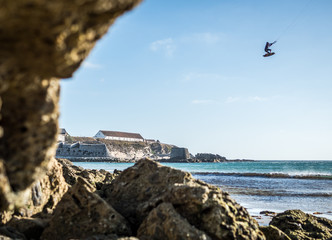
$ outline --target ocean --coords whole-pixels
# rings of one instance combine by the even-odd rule
[[[220,187],[223,191],[227,191],[237,202],[246,208],[251,215],[256,217],[259,223],[262,218],[261,211],[270,211],[278,213],[291,209],[299,209],[307,213],[316,214],[316,216],[325,217],[332,220],[332,161],[253,161],[251,162],[233,162],[211,163],[161,163],[164,165],[190,172],[196,178]],[[115,169],[123,170],[133,165],[133,163],[82,162],[76,162],[73,164],[89,169],[104,169],[111,172]],[[262,224],[267,223],[263,216]]]

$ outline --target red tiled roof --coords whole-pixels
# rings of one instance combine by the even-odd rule
[[[99,131],[101,132],[106,136],[117,137],[130,138],[143,139],[143,138],[140,134],[136,133],[119,132],[115,131],[108,131],[103,130]]]

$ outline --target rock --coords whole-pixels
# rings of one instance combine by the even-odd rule
[[[152,209],[162,202],[162,199],[168,190],[168,185],[172,186],[176,183],[186,183],[192,180],[190,173],[180,171],[167,167],[165,167],[149,160],[141,160],[133,166],[125,170],[109,185],[107,187],[104,192],[106,201],[110,204],[126,218],[137,229],[144,219]]]
[[[101,188],[103,184],[107,184],[112,182],[111,181],[119,174],[111,174],[111,173],[107,171],[102,169],[100,170],[94,170],[84,169],[84,168],[73,165],[69,160],[65,159],[57,159],[61,164],[62,165],[63,175],[65,179],[65,180],[68,184],[73,185],[77,182],[77,178],[80,177],[84,178],[87,181],[91,184],[97,189]]]
[[[114,234],[110,235],[96,235],[86,238],[80,240],[141,240],[135,237],[120,237]]]
[[[41,235],[48,223],[48,221],[43,219],[35,218],[26,218],[18,217],[14,216],[11,220],[6,226],[8,226],[14,229],[23,234],[28,239],[39,239]]]
[[[286,234],[276,227],[272,225],[268,226],[261,226],[260,229],[264,234],[266,238],[266,240],[291,240]]]
[[[277,214],[275,212],[269,211],[265,210],[267,211],[261,211],[260,214],[267,216],[274,216]]]
[[[314,216],[310,214],[307,214],[299,210],[288,210],[279,214],[273,218],[270,224],[275,226],[286,234],[292,239],[300,240],[327,239],[332,238],[332,221],[325,218],[319,217]]]
[[[51,219],[49,225],[42,234],[41,239],[50,239],[48,240],[56,239],[87,238],[96,235],[102,235],[115,234],[121,236],[131,236],[131,230],[126,220],[116,211],[102,199],[97,194],[93,193],[94,188],[82,178],[78,178],[77,182],[63,197],[57,206]]]
[[[186,239],[208,240],[212,239],[203,232],[199,230],[194,227],[184,218],[178,213],[177,213],[172,204],[168,203],[162,203],[155,208],[150,212],[148,216],[143,222],[139,228],[137,235],[140,240],[158,240],[162,239],[166,240],[181,239]]]
[[[258,228],[257,222],[250,217],[246,210],[230,198],[228,194],[223,192],[218,188],[194,179],[189,173],[163,166],[150,160],[145,159],[140,161],[132,167],[125,170],[105,189],[104,196],[107,202],[111,205],[132,224],[132,230],[136,231],[154,208],[163,203],[169,203],[173,205],[174,209],[194,227],[203,232],[211,238],[216,239],[264,239],[263,235]]]
[[[65,181],[61,165],[53,157],[48,165],[49,170],[44,177],[36,181],[31,188],[30,194],[26,199],[25,204],[14,212],[13,210],[9,211],[5,211],[1,213],[2,219],[1,223],[3,224],[9,221],[14,213],[15,214],[24,217],[30,217],[35,214],[39,213],[43,211],[47,212],[51,212],[59,201],[61,200],[62,196],[66,193],[68,189],[68,185]]]
[[[14,229],[10,227],[0,227],[0,239],[3,240],[26,240],[25,236],[21,233]]]
[[[201,162],[224,162],[228,160],[224,157],[217,154],[205,153],[198,153],[195,155],[195,159],[196,159]]]
[[[13,209],[23,205],[29,194],[28,190],[36,180],[42,178],[47,171],[47,167],[55,153],[58,124],[59,78],[70,78],[94,46],[97,40],[103,36],[116,18],[126,11],[132,9],[141,0],[84,0],[76,1],[58,0],[54,1],[42,0],[2,0],[0,7],[0,20],[1,24],[0,45],[0,181],[0,211]]]

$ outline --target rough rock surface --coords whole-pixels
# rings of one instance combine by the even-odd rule
[[[178,213],[177,213],[172,204],[168,203],[162,203],[157,207],[150,212],[148,216],[143,222],[138,230],[138,234],[137,235],[140,240],[145,240],[176,239],[188,239],[207,240],[212,239],[202,231],[199,230],[193,226],[184,218]]]
[[[194,227],[203,232],[213,239],[265,239],[262,233],[259,229],[256,221],[250,217],[246,210],[230,198],[228,194],[223,192],[218,188],[194,179],[189,173],[163,166],[155,162],[146,159],[140,161],[132,167],[125,170],[109,185],[104,190],[104,199],[111,205],[131,223],[133,231],[136,232],[140,227],[144,220],[149,216],[150,212],[160,204],[165,203],[172,204],[175,210]],[[149,232],[142,227],[140,232],[144,232],[144,237]],[[181,236],[181,231],[176,233],[171,236]],[[154,211],[162,211],[157,209]]]
[[[77,182],[64,196],[55,209],[54,214],[48,226],[43,233],[41,239],[77,239],[84,238],[99,234],[103,235],[112,234],[116,234],[122,236],[131,236],[131,230],[126,220],[101,198],[97,194],[93,193],[96,189],[82,178],[78,178]]]
[[[261,226],[260,229],[264,234],[267,240],[291,240],[286,234],[276,227],[272,225],[268,225],[270,226]]]
[[[20,233],[24,235],[27,239],[40,239],[41,235],[48,223],[48,221],[44,219],[34,218],[24,218],[14,216],[11,220],[6,226],[10,227],[16,230]]]
[[[66,159],[57,159],[60,164],[61,164],[64,178],[67,183],[72,186],[73,185],[77,182],[78,177],[82,177],[83,178],[91,184],[97,189],[100,189],[103,184],[107,184],[112,182],[111,181],[119,174],[111,174],[111,173],[107,171],[102,169],[100,170],[92,170],[81,168],[83,167],[75,166],[73,163]]]
[[[25,236],[24,235],[13,228],[9,227],[0,227],[0,239],[3,240],[14,240],[12,239],[19,240],[26,240]]]
[[[289,210],[275,216],[269,224],[275,226],[289,236],[292,240],[298,240],[331,239],[332,237],[332,221],[325,218],[317,217],[310,214],[307,214],[299,210]]]
[[[30,217],[35,214],[42,212],[51,212],[67,191],[68,189],[68,185],[65,181],[61,165],[58,161],[52,158],[50,162],[48,167],[49,169],[44,177],[36,181],[31,188],[30,194],[27,198],[25,205],[19,208],[15,211],[11,210],[0,213],[1,219],[1,223],[5,223],[11,219],[14,214],[16,214],[25,217]]]
[[[110,26],[118,16],[135,6],[141,0],[77,0],[73,1],[61,0],[50,1],[46,0],[0,0],[0,91],[0,210],[8,210],[25,203],[30,186],[46,172],[48,164],[55,152],[55,144],[58,127],[59,78],[71,77],[74,71],[78,68],[95,44],[97,40],[105,34]]]

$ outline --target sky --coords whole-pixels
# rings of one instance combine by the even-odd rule
[[[280,160],[332,160],[332,13],[332,0],[282,0],[274,1],[252,0],[193,0],[189,1],[169,0],[146,0],[132,11],[121,16],[98,43],[73,77],[61,81],[60,126],[73,136],[93,136],[100,130],[120,131],[138,133],[148,139],[157,139],[162,142],[188,148],[190,153],[215,153],[231,159]],[[270,48],[277,54],[267,58],[262,57],[266,41],[277,43]]]

